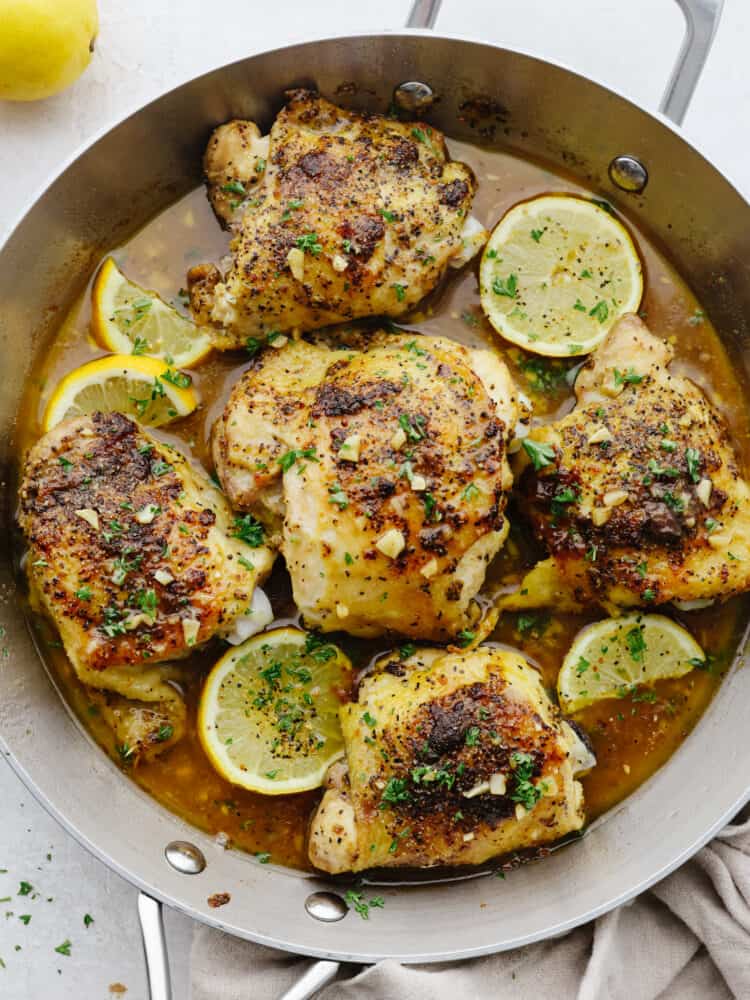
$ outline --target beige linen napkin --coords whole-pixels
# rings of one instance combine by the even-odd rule
[[[714,1000],[750,1000],[750,813],[748,809],[684,866],[632,902],[559,939],[484,958],[455,963],[405,967],[389,960],[367,968],[343,967],[338,979],[316,994],[319,1000],[506,1000],[549,998],[556,1000]],[[312,961],[235,939],[203,926],[196,926],[192,950],[192,1000],[276,1000],[301,977]]]

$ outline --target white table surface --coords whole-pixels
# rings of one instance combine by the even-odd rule
[[[170,87],[206,70],[254,52],[310,37],[402,27],[410,0],[381,0],[375,5],[336,0],[314,5],[307,0],[279,0],[268,7],[257,2],[234,3],[230,13],[211,16],[204,0],[99,0],[101,27],[94,60],[80,81],[59,97],[33,105],[0,104],[0,234],[8,228],[58,164],[90,136]],[[87,854],[42,810],[8,767],[0,766],[0,871],[0,898],[12,897],[0,907],[0,997],[10,1000],[107,1000],[113,982],[127,986],[126,1000],[146,1000],[146,986],[133,888]],[[437,29],[514,46],[567,63],[651,108],[657,104],[679,44],[683,21],[675,3],[665,0],[577,0],[562,5],[558,0],[446,0]],[[726,0],[724,19],[685,125],[686,132],[750,197],[750,150],[747,140],[750,76],[747,72],[750,8],[748,0]],[[176,1000],[188,999],[188,953],[192,924],[179,913],[166,914]],[[20,880],[30,882],[39,896],[17,896]],[[70,958],[53,951],[67,939],[71,941]],[[88,930],[83,926],[85,913],[95,918]],[[26,925],[18,917],[29,914],[32,920]]]

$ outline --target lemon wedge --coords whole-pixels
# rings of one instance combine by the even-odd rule
[[[145,355],[163,359],[174,367],[183,368],[194,367],[211,352],[211,342],[208,334],[167,304],[153,292],[148,291],[128,280],[111,257],[105,260],[98,272],[92,290],[92,312],[91,327],[93,336],[102,347],[115,353]]]
[[[55,389],[47,405],[43,420],[43,431],[48,431],[63,420],[95,411],[124,413],[144,425],[155,427],[191,413],[197,406],[198,398],[191,386],[190,376],[171,368],[163,362],[154,358],[129,355],[109,355],[83,365],[66,375]]]
[[[217,773],[233,784],[268,795],[297,793],[320,787],[330,764],[343,754],[344,743],[339,721],[339,709],[351,683],[351,663],[338,648],[316,635],[287,626],[257,635],[224,655],[212,669],[202,691],[198,714],[198,732],[205,751]]]
[[[563,712],[573,713],[595,702],[608,698],[623,696],[639,685],[649,685],[660,679],[680,677],[707,662],[704,651],[686,630],[664,615],[632,615],[602,620],[582,630],[575,639],[563,662],[557,681],[558,696]]]
[[[496,227],[485,248],[480,267],[480,293],[482,307],[494,329],[507,340],[527,350],[545,356],[583,355],[595,349],[621,315],[637,311],[643,294],[642,265],[628,230],[607,211],[592,201],[570,195],[548,195],[512,207]]]

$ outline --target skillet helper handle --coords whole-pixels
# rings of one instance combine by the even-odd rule
[[[709,53],[723,10],[724,0],[676,0],[685,18],[685,34],[677,60],[659,107],[660,111],[678,125],[682,123]],[[406,25],[409,28],[430,29],[434,27],[442,0],[414,0]]]
[[[141,891],[138,897],[138,912],[146,963],[149,994],[150,1000],[172,1000],[172,993],[168,957],[163,921],[162,904]]]

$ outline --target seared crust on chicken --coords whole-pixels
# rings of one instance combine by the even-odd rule
[[[331,874],[382,866],[415,866],[477,864],[513,850],[545,844],[581,827],[584,821],[583,792],[574,775],[595,761],[546,695],[539,674],[517,654],[507,650],[481,648],[461,653],[424,649],[405,662],[396,657],[360,683],[358,701],[340,709],[346,748],[346,763],[332,766],[328,787],[312,821],[308,845],[310,861]]]
[[[669,371],[673,349],[652,335],[636,316],[624,317],[580,373],[575,386],[577,407],[561,420],[532,430],[529,447],[537,449],[536,465],[524,452],[519,487],[523,508],[551,555],[524,579],[519,592],[503,600],[502,607],[517,609],[552,604],[564,610],[598,603],[608,608],[654,605],[671,601],[691,602],[726,598],[750,588],[750,488],[741,474],[725,422],[693,381]]]
[[[387,336],[366,352],[333,350],[300,342],[264,352],[233,390],[224,413],[215,426],[213,443],[218,475],[233,506],[284,519],[282,547],[293,583],[294,597],[307,625],[327,631],[342,629],[358,636],[376,636],[390,631],[419,638],[450,638],[477,620],[475,601],[489,562],[501,546],[507,531],[504,510],[511,479],[505,451],[516,412],[516,396],[505,365],[488,352],[473,352],[448,340],[402,334]]]
[[[215,268],[197,267],[188,275],[192,309],[197,321],[213,327],[215,345],[221,349],[242,347],[249,336],[260,340],[271,332],[306,331],[359,317],[375,315],[400,316],[408,312],[437,285],[449,264],[459,266],[473,256],[487,239],[484,229],[469,216],[477,181],[466,164],[449,161],[443,134],[423,123],[409,123],[343,110],[313,92],[293,91],[272,127],[266,152],[254,123],[235,121],[220,127],[210,141],[204,163],[210,198],[219,217],[237,232],[232,243],[233,263],[223,280]]]
[[[255,587],[270,569],[274,553],[264,544],[261,529],[249,531],[250,524],[236,523],[222,495],[174,449],[156,440],[131,420],[118,413],[95,414],[61,423],[36,443],[27,457],[20,497],[20,523],[28,542],[28,574],[37,599],[58,628],[68,656],[83,683],[141,701],[171,700],[163,688],[165,676],[153,665],[183,656],[215,634],[230,631],[251,606]],[[237,536],[247,536],[260,543],[253,548]]]

